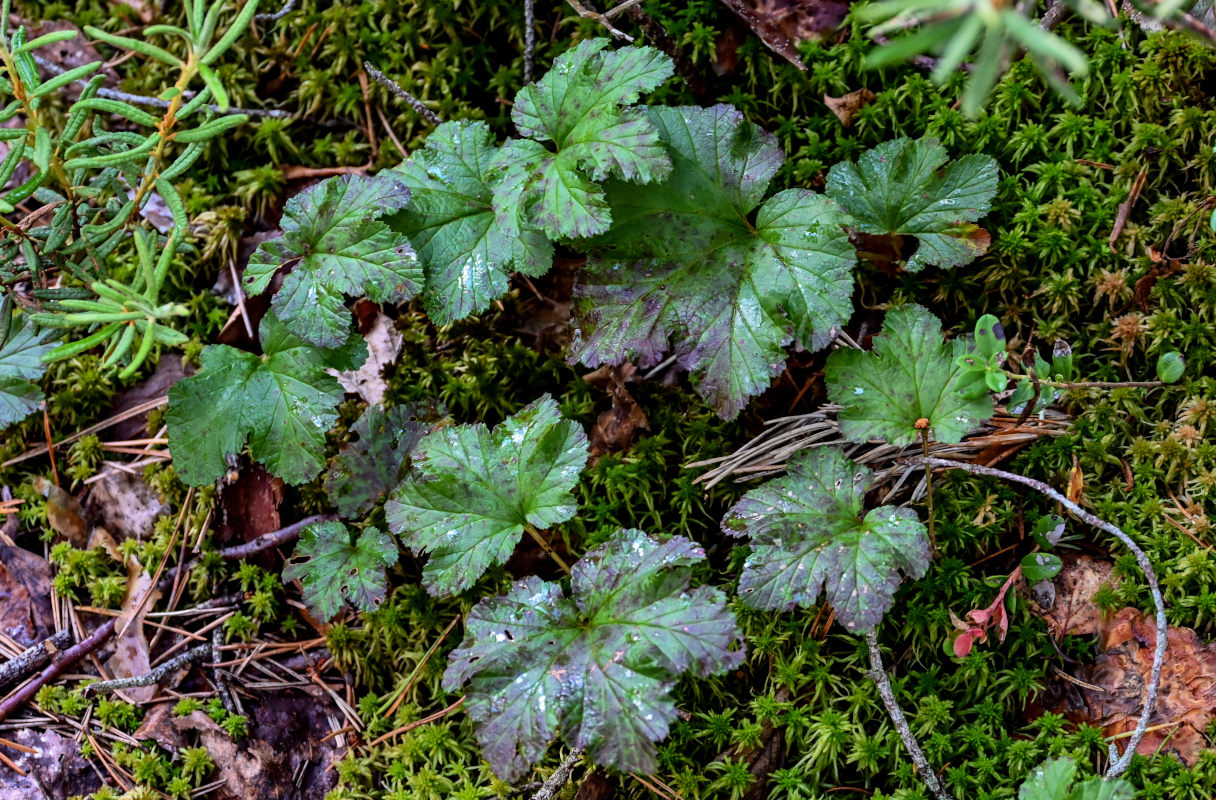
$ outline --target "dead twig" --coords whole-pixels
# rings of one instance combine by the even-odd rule
[[[575,747],[566,757],[542,785],[533,797],[533,800],[553,800],[569,780],[573,769],[583,756],[583,750]]]
[[[1147,728],[1157,704],[1161,674],[1167,646],[1167,623],[1164,602],[1153,566],[1148,556],[1131,537],[1115,525],[1085,510],[1064,495],[1045,483],[1028,477],[998,469],[940,458],[912,459],[930,468],[960,469],[973,474],[999,478],[1031,488],[1059,503],[1081,521],[1113,535],[1131,551],[1145,576],[1155,606],[1156,640],[1153,662],[1140,717],[1122,756],[1114,745],[1110,745],[1110,765],[1104,775],[1108,779],[1118,777],[1127,769]]]
[[[523,79],[525,83],[530,83],[532,79],[535,42],[534,0],[524,0],[525,46],[523,56],[524,61],[523,68]]]
[[[238,713],[226,672],[223,668],[217,667],[214,670],[214,679],[225,710],[232,715]],[[212,658],[212,662],[217,664],[222,661],[223,631],[222,626],[213,627],[211,643],[208,648]]]
[[[307,517],[283,528],[263,535],[243,544],[219,550],[217,554],[222,560],[239,560],[292,541],[299,537],[304,528],[314,524],[335,520],[338,516],[331,514],[321,514]],[[200,559],[195,559],[185,565],[172,568],[166,571],[166,577],[172,579],[179,573],[188,572],[198,565]]]
[[[634,38],[613,26],[608,15],[602,14],[589,5],[585,5],[578,0],[567,0],[567,2],[581,17],[594,20],[600,23],[613,37],[629,43],[634,43]]]
[[[276,22],[284,17],[294,9],[297,0],[287,0],[278,12],[257,14],[254,17],[254,22],[259,24]]]
[[[170,673],[196,661],[206,658],[212,651],[211,645],[200,645],[155,668],[142,675],[97,682],[85,685],[82,690],[85,695],[111,692],[128,688],[154,685]]]
[[[421,116],[433,125],[439,125],[442,121],[440,117],[420,100],[389,78],[375,67],[368,61],[364,61],[363,66],[368,75],[410,106]]]
[[[101,625],[89,636],[63,652],[59,658],[54,659],[33,679],[0,702],[0,721],[6,720],[8,716],[31,700],[41,687],[61,674],[68,668],[84,657],[92,653],[114,634],[117,618],[112,618]]]
[[[934,796],[941,800],[955,800],[954,796],[944,788],[914,736],[901,709],[883,664],[876,633],[872,631],[866,634],[866,641],[870,656],[871,668],[868,672],[868,676],[875,683],[889,716],[922,780]]]
[[[18,655],[0,666],[0,688],[22,680],[49,662],[55,654],[68,648],[71,644],[71,635],[69,630],[61,630],[47,639],[28,648]]]

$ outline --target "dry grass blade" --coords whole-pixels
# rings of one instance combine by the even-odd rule
[[[875,471],[874,487],[886,486],[888,499],[900,491],[911,474],[921,472],[921,467],[896,462],[900,459],[919,455],[922,447],[918,444],[899,448],[880,442],[852,445],[841,436],[836,418],[840,410],[839,405],[827,404],[812,413],[775,419],[768,422],[766,430],[731,454],[685,465],[685,469],[713,467],[694,480],[708,488],[728,479],[741,483],[783,473],[787,460],[800,450],[812,447],[830,446],[847,447],[847,456]],[[957,444],[930,443],[930,455],[975,463],[987,466],[1002,461],[1018,449],[1043,436],[1058,436],[1066,432],[1072,419],[1057,409],[1049,409],[1040,417],[1031,419],[1019,426],[1015,417],[1007,413],[998,413],[975,433]],[[911,500],[917,500],[924,494],[924,478],[911,488]]]

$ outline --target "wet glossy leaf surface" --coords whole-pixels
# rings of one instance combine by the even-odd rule
[[[904,267],[913,273],[929,265],[950,268],[968,263],[987,249],[986,236],[979,236],[973,223],[987,213],[997,188],[998,168],[995,159],[985,155],[965,155],[946,166],[949,155],[937,140],[900,138],[880,144],[862,155],[857,162],[840,162],[829,171],[825,192],[854,217],[857,229],[865,233],[916,236],[919,246]]]
[[[372,527],[359,532],[353,542],[346,526],[336,521],[311,525],[304,529],[292,559],[283,570],[285,580],[300,580],[303,586],[303,600],[323,621],[333,619],[347,602],[358,610],[373,611],[383,601],[387,588],[386,569],[396,563],[398,555],[397,545],[392,538]]]
[[[500,778],[514,781],[543,756],[553,738],[559,735],[571,747],[585,748],[595,762],[624,770],[651,771],[656,763],[654,742],[664,738],[677,712],[667,693],[681,674],[712,675],[738,666],[743,659],[739,628],[721,592],[708,586],[690,587],[691,567],[705,558],[702,548],[680,536],[661,543],[639,530],[621,530],[574,565],[569,595],[558,584],[531,577],[517,582],[507,595],[481,601],[466,617],[466,635],[461,647],[452,653],[443,684],[452,692],[467,684],[465,709],[475,723],[483,754]]]
[[[748,492],[724,519],[723,530],[733,535],[749,535],[752,547],[739,582],[739,592],[745,603],[756,608],[782,610],[814,605],[822,595],[832,606],[839,621],[852,632],[871,631],[894,603],[894,594],[903,577],[922,578],[930,562],[930,544],[924,526],[912,509],[883,506],[862,515],[862,503],[872,472],[850,460],[834,448],[819,448],[801,452],[788,463],[787,474]]]
[[[402,181],[388,173],[371,177],[352,174],[327,179],[288,199],[284,209],[281,237],[263,243],[252,256],[244,276],[244,287],[251,295],[265,291],[278,268],[295,261],[272,300],[273,307],[291,333],[318,347],[338,347],[349,339],[350,316],[345,307],[345,295],[366,296],[376,302],[403,302],[421,291],[424,275],[409,240],[392,229],[378,217],[404,208],[410,200],[410,192]]]
[[[165,417],[175,469],[182,480],[191,485],[209,484],[226,472],[229,457],[240,453],[248,441],[250,454],[273,474],[294,485],[313,479],[323,467],[325,436],[337,418],[335,411],[344,394],[337,380],[325,372],[326,368],[344,370],[357,368],[366,357],[365,341],[355,336],[342,349],[328,350],[312,347],[288,332],[273,314],[266,315],[260,326],[263,357],[224,345],[209,345],[201,355],[202,371],[173,385],[169,390],[169,406]]]
[[[669,180],[642,193],[621,182],[609,183],[608,194],[618,220],[612,231],[592,243],[592,255],[577,287],[577,331],[572,356],[591,366],[632,361],[641,369],[659,363],[671,349],[690,374],[696,389],[727,418],[733,417],[785,367],[785,346],[795,338],[811,349],[823,347],[851,312],[853,249],[841,226],[846,219],[829,199],[806,190],[786,190],[762,202],[766,188],[783,159],[773,137],[745,121],[741,113],[727,105],[705,109],[690,107],[647,109],[672,154],[674,168]],[[747,218],[759,206],[754,225]]]
[[[415,552],[429,555],[422,580],[432,594],[455,594],[467,588],[491,566],[507,561],[528,525],[542,530],[572,518],[578,508],[572,490],[588,457],[587,437],[579,424],[562,418],[555,401],[545,395],[492,430],[481,424],[444,428],[422,438],[414,453],[414,469],[385,505],[389,527]]]
[[[840,430],[849,441],[864,442],[875,437],[900,446],[920,439],[918,421],[925,420],[933,440],[954,444],[993,414],[994,405],[986,390],[979,394],[964,384],[965,372],[957,361],[975,350],[969,342],[959,339],[943,343],[940,321],[923,307],[912,304],[889,310],[880,334],[874,338],[872,351],[843,348],[830,354],[824,371],[830,400],[843,406],[839,416]]]
[[[417,250],[426,272],[425,302],[429,317],[443,325],[486,309],[492,301],[506,293],[511,269],[531,275],[544,274],[552,264],[553,247],[541,232],[523,226],[518,207],[500,208],[493,205],[492,183],[501,180],[490,166],[497,152],[490,129],[482,122],[445,122],[427,137],[427,143],[395,171],[412,193],[409,206],[390,220],[391,227],[407,235]]]
[[[631,47],[606,50],[608,39],[587,39],[557,58],[543,79],[520,90],[515,99],[511,117],[525,140],[510,140],[502,147],[497,163],[513,172],[514,178],[495,188],[495,206],[502,208],[523,207],[526,220],[553,238],[587,237],[607,230],[613,217],[599,182],[610,176],[643,184],[664,178],[672,166],[656,130],[641,109],[625,107],[637,101],[640,94],[655,89],[674,73],[670,58],[652,47]]]

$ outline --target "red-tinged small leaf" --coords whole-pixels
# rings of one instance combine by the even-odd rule
[[[965,658],[970,652],[972,648],[974,638],[971,632],[964,632],[954,639],[953,646],[954,655],[959,658]]]
[[[1008,631],[1009,625],[1009,616],[1002,602],[997,608],[995,615],[999,633],[998,641],[1003,642]]]

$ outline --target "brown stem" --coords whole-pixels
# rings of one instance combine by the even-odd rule
[[[71,646],[71,633],[65,630],[56,633],[44,641],[35,644],[0,666],[0,688],[23,679],[50,661],[55,653]]]
[[[932,469],[926,466],[926,498],[928,510],[928,532],[932,552],[936,554],[937,550],[935,532],[935,517],[934,510]],[[929,459],[929,441],[928,428],[921,430],[924,458]]]
[[[11,714],[24,705],[35,696],[41,687],[57,677],[82,658],[96,650],[114,633],[118,617],[109,619],[83,640],[65,651],[33,679],[0,702],[0,722],[4,721]]]
[[[567,575],[571,575],[571,569],[565,562],[553,549],[535,527],[529,524],[525,526],[526,531],[537,543],[541,548]]]

